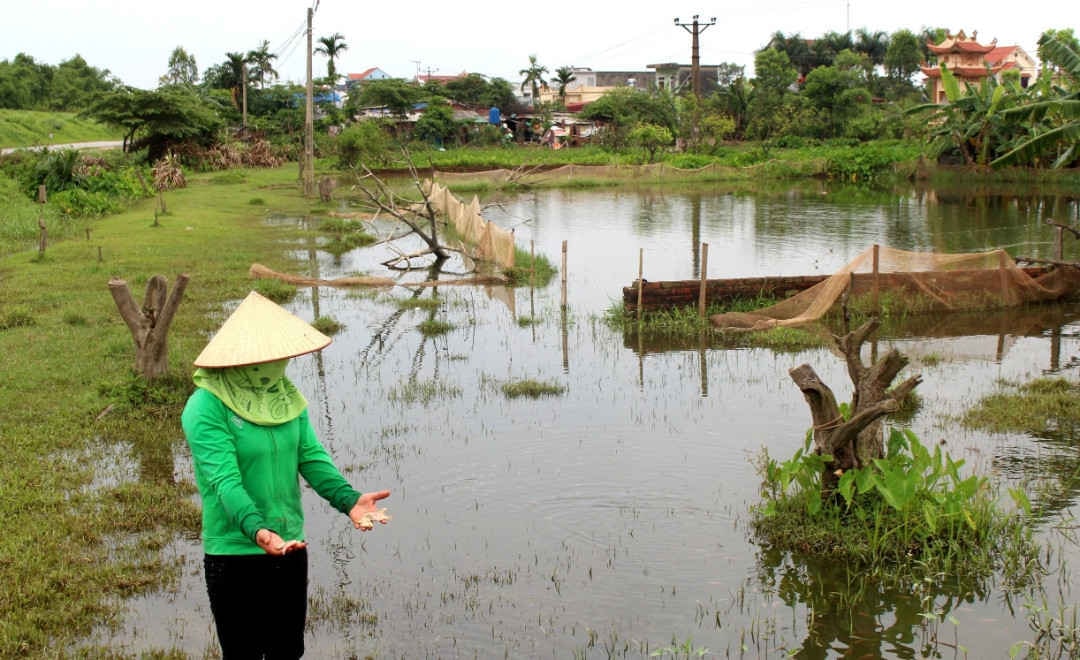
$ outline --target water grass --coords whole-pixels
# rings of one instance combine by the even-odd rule
[[[462,388],[436,380],[419,381],[415,380],[410,380],[405,383],[390,389],[387,396],[390,401],[412,404],[417,403],[425,406],[438,399],[445,398],[455,398],[461,396]]]
[[[440,336],[448,333],[456,327],[453,324],[446,321],[435,319],[428,319],[417,325],[418,330],[426,337]]]
[[[415,309],[430,311],[437,310],[442,306],[443,302],[440,298],[407,298],[405,299],[395,299],[394,303],[397,308],[406,310]]]
[[[1024,432],[1040,437],[1061,437],[1064,433],[1069,439],[1076,440],[1080,427],[1080,385],[1064,378],[1039,378],[1024,384],[1004,384],[1001,391],[988,395],[963,414],[962,423],[969,428],[977,428],[997,432]]]
[[[504,271],[504,275],[507,277],[511,286],[520,286],[543,287],[550,283],[558,272],[557,268],[542,254],[533,254],[519,247],[515,247],[515,266]]]
[[[532,379],[523,379],[507,382],[501,385],[501,389],[505,396],[512,399],[519,398],[538,398],[550,396],[557,396],[565,393],[566,389],[565,387],[557,383]]]
[[[312,326],[317,330],[327,335],[333,335],[339,332],[344,328],[344,324],[329,316],[320,316],[312,321]]]

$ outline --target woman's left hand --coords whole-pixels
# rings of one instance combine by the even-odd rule
[[[349,516],[355,528],[366,531],[372,528],[371,522],[373,518],[384,525],[390,519],[377,507],[375,503],[390,496],[390,490],[383,490],[363,494],[357,501],[349,512]]]

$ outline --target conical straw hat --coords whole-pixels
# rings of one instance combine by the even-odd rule
[[[228,318],[193,363],[196,367],[217,368],[265,363],[294,357],[323,349],[332,342],[331,338],[323,334],[303,320],[253,290]]]

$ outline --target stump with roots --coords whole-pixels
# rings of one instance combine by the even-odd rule
[[[908,363],[908,359],[893,348],[883,358],[868,366],[862,362],[861,346],[870,335],[878,329],[880,321],[874,318],[842,337],[833,336],[845,358],[849,374],[854,386],[850,418],[844,419],[833,393],[807,363],[789,370],[790,376],[802,392],[810,408],[813,422],[813,441],[815,454],[832,456],[822,475],[822,497],[832,494],[843,473],[849,469],[868,467],[874,459],[884,457],[883,417],[898,410],[902,402],[921,381],[921,376],[915,375],[890,389],[891,382]]]
[[[135,342],[136,354],[135,368],[138,373],[148,380],[153,380],[168,374],[167,332],[180,303],[189,278],[188,274],[180,274],[177,278],[171,294],[166,298],[168,287],[165,276],[155,275],[148,281],[143,304],[141,308],[136,304],[125,280],[113,277],[108,283],[110,293]]]

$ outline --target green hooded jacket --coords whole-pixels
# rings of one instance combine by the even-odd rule
[[[298,416],[282,424],[262,426],[241,418],[209,391],[200,387],[190,397],[180,419],[192,453],[196,482],[203,499],[202,534],[205,553],[215,555],[263,554],[254,539],[258,529],[270,529],[287,541],[304,539],[300,476],[323,498],[339,511],[347,514],[360,496],[335,467],[327,451],[317,439],[306,409]]]

